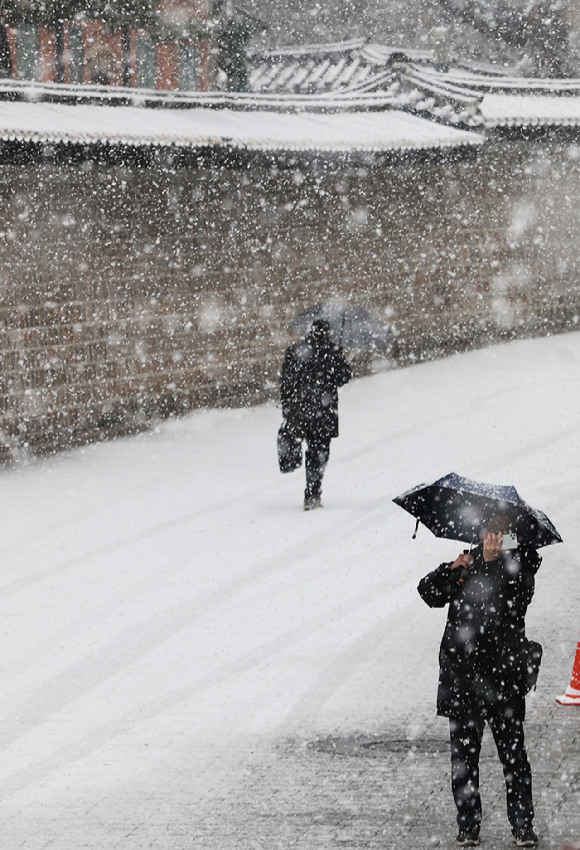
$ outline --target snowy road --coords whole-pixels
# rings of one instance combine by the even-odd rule
[[[410,789],[400,789],[399,767],[375,760],[343,759],[341,770],[304,746],[319,736],[355,734],[446,737],[445,722],[434,717],[437,650],[445,615],[426,608],[414,590],[420,577],[439,562],[455,556],[461,545],[435,539],[424,529],[411,541],[414,522],[390,501],[398,492],[451,471],[490,482],[516,485],[522,497],[551,516],[566,543],[547,549],[528,620],[529,634],[546,646],[539,688],[530,701],[530,728],[552,712],[553,695],[567,686],[580,623],[580,597],[575,542],[580,536],[580,333],[548,339],[525,341],[360,380],[341,390],[341,437],[333,442],[322,511],[302,513],[303,471],[281,477],[276,466],[275,435],[281,413],[272,405],[248,410],[203,412],[161,426],[155,432],[77,451],[0,473],[0,501],[3,519],[2,610],[0,810],[3,850],[144,848],[317,847],[392,846]],[[429,804],[415,787],[414,812],[433,807],[432,844],[453,832],[445,759],[437,763],[438,787],[429,786]],[[323,827],[316,819],[317,793],[329,808],[352,797],[383,840],[352,838],[352,823],[338,815]],[[565,738],[580,724],[579,715],[553,713]],[[539,804],[539,824],[550,835],[552,814]],[[373,773],[357,792],[350,770]],[[553,831],[554,843],[567,825],[565,810]],[[260,806],[278,819],[256,818]],[[389,810],[385,826],[375,824]]]

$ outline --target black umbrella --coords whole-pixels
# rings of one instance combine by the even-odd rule
[[[417,519],[417,528],[420,521],[436,536],[471,543],[477,543],[480,531],[494,515],[503,515],[508,517],[520,542],[536,548],[563,541],[555,527],[544,513],[532,507],[522,500],[515,487],[492,485],[466,479],[453,472],[431,484],[422,484],[392,500]]]
[[[339,302],[313,305],[302,312],[292,321],[290,328],[305,337],[316,319],[325,319],[329,323],[331,331],[331,338],[334,344],[353,350],[386,350],[393,344],[395,336],[390,327],[361,307],[346,305]]]

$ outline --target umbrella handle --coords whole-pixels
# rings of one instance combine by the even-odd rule
[[[418,528],[420,523],[420,521],[418,518],[416,521],[416,524],[414,532],[412,536],[412,539],[416,539],[417,535]]]

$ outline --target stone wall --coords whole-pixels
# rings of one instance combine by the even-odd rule
[[[580,196],[579,148],[573,144],[490,142],[477,160],[354,170],[182,169],[38,165],[0,165],[0,442],[5,458],[24,450],[47,451],[145,427],[153,420],[201,406],[248,405],[276,396],[278,366],[292,337],[287,328],[293,316],[310,304],[335,298],[361,304],[396,326],[399,335],[392,365],[402,365],[514,336],[557,332],[577,326],[579,312]]]

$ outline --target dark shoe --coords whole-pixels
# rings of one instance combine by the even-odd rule
[[[307,511],[323,508],[320,497],[312,497],[310,498],[305,498],[304,505],[304,510]]]
[[[480,844],[479,835],[479,826],[475,826],[471,827],[459,827],[459,833],[456,840],[458,845],[465,846],[476,846]]]
[[[517,846],[522,847],[534,847],[538,845],[539,841],[538,837],[531,826],[530,826],[517,829],[513,831],[513,837]]]

